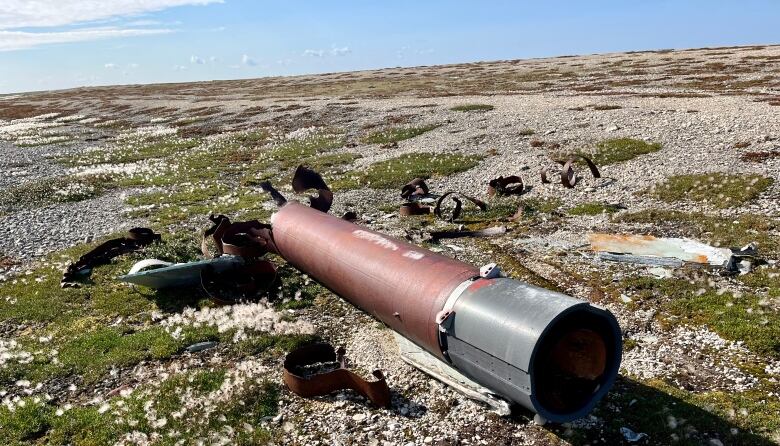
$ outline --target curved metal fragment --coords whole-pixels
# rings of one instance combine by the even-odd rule
[[[451,222],[459,218],[462,210],[462,201],[456,197],[458,196],[462,197],[469,201],[478,207],[481,211],[485,211],[487,209],[487,205],[482,201],[472,197],[453,191],[449,191],[439,197],[439,198],[434,209],[434,214],[438,217]],[[442,215],[442,204],[448,196],[452,196],[452,200],[456,203],[455,207],[449,218],[444,218]]]
[[[488,195],[492,197],[495,195],[501,196],[510,195],[521,195],[524,191],[524,184],[522,178],[516,175],[506,177],[500,176],[497,178],[490,180],[487,191]]]
[[[297,193],[302,193],[310,189],[329,189],[320,174],[304,165],[299,165],[296,169],[292,182],[293,190]]]
[[[212,215],[208,218],[215,224],[205,232],[201,247],[203,255],[208,258],[213,257],[208,249],[207,238],[212,236],[218,257],[225,254],[240,256],[246,258],[260,258],[268,252],[276,252],[276,247],[273,240],[271,225],[260,222],[256,220],[232,223],[229,218],[223,215],[216,216]]]
[[[111,259],[124,254],[132,252],[161,239],[161,235],[148,228],[143,228],[139,227],[130,229],[125,237],[118,238],[109,240],[97,246],[82,256],[76,261],[68,265],[61,280],[61,287],[75,286],[74,280],[79,276],[88,274],[93,267],[104,264],[109,263]]]
[[[325,343],[317,343],[298,348],[290,352],[285,358],[283,376],[284,383],[291,391],[302,397],[323,396],[338,390],[351,389],[359,393],[376,405],[382,407],[389,407],[391,402],[390,390],[381,371],[376,369],[372,373],[377,381],[367,381],[360,376],[345,368],[345,351],[342,347],[336,351],[332,345]],[[306,370],[326,363],[336,363],[337,367],[322,373],[306,374]]]
[[[274,200],[278,207],[280,207],[287,203],[286,198],[275,188],[273,186],[270,181],[264,181],[260,183],[260,187],[266,192],[270,193],[273,200]]]
[[[352,211],[348,211],[343,214],[342,219],[348,221],[355,223],[359,218],[356,212]]]
[[[594,178],[600,178],[601,176],[598,168],[590,158],[580,154],[574,154],[565,163],[561,172],[561,183],[568,188],[573,188],[576,184],[577,178],[572,165],[576,162],[576,158],[579,158],[586,162]]]
[[[292,181],[293,190],[297,193],[302,193],[310,189],[314,189],[318,190],[318,196],[309,196],[310,206],[313,208],[327,213],[333,202],[333,194],[328,187],[319,173],[303,165],[298,165]]]
[[[589,168],[594,178],[602,178],[599,170],[595,163],[589,158],[581,154],[574,154],[569,156],[566,160],[555,160],[555,162],[562,166],[560,172],[561,180],[561,184],[568,188],[573,188],[577,182],[577,178],[573,166],[577,159],[578,158],[583,160]],[[541,181],[543,184],[547,184],[551,183],[548,174],[551,170],[551,166],[546,166],[540,171]]]
[[[415,196],[423,196],[429,194],[429,189],[423,178],[416,178],[402,187],[401,192],[401,197],[408,200]]]

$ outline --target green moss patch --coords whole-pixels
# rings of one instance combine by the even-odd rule
[[[718,392],[695,393],[682,390],[660,380],[638,381],[619,377],[614,386],[601,403],[594,410],[593,415],[605,421],[606,425],[603,430],[576,430],[568,440],[575,444],[603,442],[607,444],[626,444],[619,428],[625,427],[648,435],[643,441],[648,444],[659,445],[692,446],[711,443],[710,439],[718,439],[722,444],[768,446],[775,444],[770,438],[780,425],[780,421],[775,415],[780,406],[775,400],[769,401],[762,391],[750,391],[733,394]],[[556,428],[563,433],[564,428]]]
[[[368,187],[376,189],[389,188],[399,188],[412,179],[418,177],[427,179],[436,176],[446,176],[451,174],[468,170],[477,165],[481,157],[473,155],[441,154],[426,153],[416,153],[412,154],[405,154],[398,157],[372,164],[367,168],[342,177],[332,182],[335,189],[354,189],[364,187]]]
[[[756,174],[738,175],[732,175],[720,173],[711,173],[707,174],[699,174],[681,175],[670,177],[664,183],[652,187],[647,193],[656,198],[666,202],[689,201],[704,203],[720,208],[740,206],[757,198],[772,186],[773,179]]]
[[[747,347],[757,354],[768,355],[780,358],[780,314],[770,308],[761,307],[762,296],[751,293],[746,293],[736,296],[729,292],[721,292],[711,287],[705,280],[693,281],[678,279],[657,279],[645,277],[635,277],[622,280],[618,285],[623,292],[630,293],[636,305],[642,306],[646,304],[662,310],[658,313],[665,324],[679,324],[705,325],[726,339],[744,342]]]
[[[662,148],[660,143],[649,143],[645,141],[629,138],[617,138],[602,141],[596,144],[596,148],[593,154],[584,154],[590,157],[597,165],[602,166],[627,161],[642,155],[658,151]]]
[[[176,374],[155,386],[143,386],[126,397],[117,396],[98,406],[78,406],[65,410],[32,398],[24,399],[24,406],[11,411],[4,406],[0,407],[0,442],[11,445],[38,440],[55,445],[85,445],[94,446],[118,443],[125,434],[133,432],[167,439],[162,444],[194,444],[217,433],[231,440],[231,444],[266,444],[271,438],[271,432],[260,425],[263,420],[277,413],[281,388],[277,384],[262,380],[251,379],[231,390],[231,398],[222,401],[216,393],[225,381],[226,371],[222,369],[210,369]],[[191,405],[194,399],[201,403]],[[187,414],[182,417],[178,412]]]
[[[156,140],[136,139],[126,141],[123,145],[115,148],[110,148],[88,152],[71,157],[67,157],[60,160],[63,164],[74,166],[92,165],[105,163],[118,164],[135,162],[150,159],[170,157],[200,145],[200,139],[182,139],[174,137],[167,137]]]
[[[58,203],[81,201],[96,197],[116,186],[113,177],[108,175],[71,175],[63,177],[43,179],[8,187],[0,191],[0,207],[11,209],[26,209]]]

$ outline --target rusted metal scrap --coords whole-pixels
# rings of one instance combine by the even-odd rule
[[[287,354],[284,361],[283,381],[291,391],[303,397],[323,396],[338,390],[351,389],[361,394],[377,406],[384,407],[389,407],[391,402],[391,394],[383,374],[379,369],[372,372],[377,381],[368,381],[346,368],[345,359],[345,351],[342,347],[336,351],[332,345],[325,343],[317,343],[301,347]],[[315,366],[329,363],[336,366],[324,372],[308,375],[306,369]]]
[[[152,243],[161,239],[160,235],[147,228],[131,228],[125,237],[118,238],[109,240],[97,246],[87,253],[83,255],[76,261],[68,265],[61,280],[61,287],[75,286],[75,280],[80,276],[88,275],[95,266],[109,263],[110,260],[121,255],[136,251]]]
[[[324,181],[320,174],[303,165],[298,165],[292,181],[293,190],[297,193],[302,193],[314,188],[318,191],[318,195],[309,197],[311,207],[324,212],[328,212],[333,202],[333,194]]]
[[[513,195],[521,195],[524,191],[524,184],[522,178],[519,176],[513,175],[506,177],[500,176],[497,178],[490,180],[487,190],[488,196],[492,197],[496,195],[500,196]]]
[[[462,201],[457,197],[462,197],[476,206],[482,211],[486,211],[487,207],[486,203],[478,199],[453,191],[449,191],[439,197],[434,208],[434,214],[438,217],[451,222],[458,219],[460,217],[462,210]],[[446,198],[449,197],[456,203],[454,208],[448,217],[443,216],[443,207],[442,205]]]
[[[714,247],[694,240],[683,238],[659,238],[647,235],[629,235],[593,233],[588,236],[593,251],[598,253],[600,259],[614,261],[675,267],[679,267],[686,263],[691,264],[705,265],[733,272],[748,272],[754,263],[759,261],[757,252],[753,245],[746,246],[741,249]]]
[[[399,215],[403,217],[411,216],[416,215],[426,215],[431,213],[431,209],[430,206],[421,205],[420,203],[416,202],[409,202],[401,205],[399,209]]]
[[[416,178],[411,181],[402,187],[401,192],[401,197],[408,200],[399,207],[399,215],[402,217],[406,217],[416,215],[428,215],[431,211],[430,206],[420,204],[418,200],[420,200],[428,196],[429,192],[429,189],[423,178]]]
[[[426,195],[429,193],[429,189],[423,178],[416,178],[411,181],[402,187],[401,193],[401,197],[405,199],[410,200],[416,197],[421,197]]]
[[[270,225],[255,220],[232,223],[229,218],[223,215],[213,216],[208,216],[213,225],[205,231],[201,245],[202,254],[207,258],[212,257],[207,242],[210,236],[216,249],[217,257],[226,254],[238,256],[249,259],[262,257],[269,252],[276,252]]]
[[[124,281],[159,289],[180,286],[193,286],[197,284],[210,299],[219,304],[230,304],[243,300],[253,300],[276,283],[277,271],[273,262],[262,259],[268,252],[277,253],[271,225],[255,220],[233,223],[226,215],[210,215],[212,226],[204,232],[201,244],[202,255],[208,260],[171,265],[151,258],[134,266],[130,273],[119,279]],[[333,195],[320,175],[305,166],[299,165],[291,183],[297,194],[312,189],[318,190],[318,195],[309,197],[311,207],[326,213],[333,203]],[[284,206],[288,200],[267,181],[260,184],[263,190],[269,193],[278,206]],[[348,220],[357,220],[357,214],[349,212],[343,217]],[[163,267],[152,271],[140,271],[147,266]],[[211,251],[208,241],[213,241],[215,256]]]
[[[622,350],[620,329],[612,313],[581,300],[515,280],[501,277],[496,266],[479,268],[351,223],[295,202],[287,202],[272,217],[274,240],[280,256],[292,265],[338,295],[375,317],[415,345],[429,353],[453,374],[478,383],[498,399],[520,404],[548,421],[565,422],[585,416],[610,388],[618,372]]]
[[[601,176],[599,169],[591,159],[581,154],[575,154],[564,160],[556,160],[555,162],[562,166],[560,173],[561,180],[561,184],[568,188],[573,188],[577,182],[577,177],[573,167],[578,158],[586,162],[594,178],[600,178]],[[548,166],[543,168],[540,175],[542,183],[548,184],[552,182],[548,179],[548,174],[550,167]]]
[[[262,258],[267,252],[276,252],[270,226],[256,221],[232,223],[229,218],[223,215],[209,217],[213,224],[204,234],[201,249],[206,260],[174,264],[153,259],[146,259],[135,264],[127,275],[121,276],[119,280],[156,289],[199,286],[205,295],[217,304],[226,305],[245,300],[249,301],[257,299],[263,291],[267,291],[276,283],[277,273],[275,265],[271,262]],[[213,257],[208,245],[208,239],[213,239],[217,255]],[[144,270],[151,267],[157,269]]]
[[[309,197],[310,206],[323,212],[328,212],[332,205],[334,196],[320,174],[304,165],[299,165],[296,169],[292,181],[293,190],[297,193],[303,193],[309,190],[314,189],[318,191],[318,195]],[[279,208],[286,203],[287,199],[272,185],[270,181],[262,181],[259,186],[265,191],[269,193]]]
[[[352,211],[348,211],[343,214],[341,218],[347,221],[353,222],[353,223],[357,221],[359,218],[356,212]]]

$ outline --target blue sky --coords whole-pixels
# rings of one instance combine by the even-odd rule
[[[66,88],[78,86],[229,79],[492,60],[651,49],[780,43],[780,0],[704,1],[475,1],[359,1],[139,0],[0,0],[0,93]]]

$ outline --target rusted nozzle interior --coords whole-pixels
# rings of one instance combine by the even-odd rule
[[[562,415],[574,413],[586,407],[596,396],[602,386],[611,384],[617,372],[621,348],[620,335],[613,327],[608,318],[599,313],[591,312],[589,308],[568,313],[551,326],[540,341],[532,368],[532,377],[537,401],[549,412]]]

